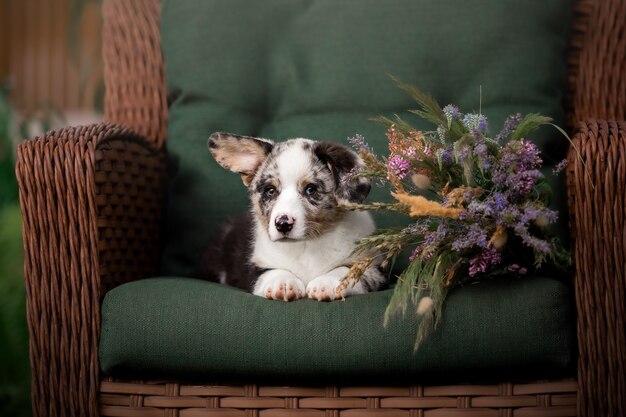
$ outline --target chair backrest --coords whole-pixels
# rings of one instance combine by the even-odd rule
[[[127,126],[147,139],[158,148],[164,147],[167,131],[167,99],[160,39],[160,29],[159,25],[161,5],[161,0],[103,0],[103,51],[105,91],[105,117],[107,121]]]
[[[574,17],[568,62],[568,75],[569,87],[565,107],[568,112],[568,122],[572,125],[589,118],[608,120],[624,120],[626,115],[626,35],[626,3],[622,0],[576,0],[574,8]]]
[[[104,0],[103,10],[104,22],[103,33],[104,73],[106,89],[105,102],[105,120],[128,126],[145,137],[158,147],[164,146],[167,132],[167,99],[159,28],[161,0]],[[626,66],[626,27],[626,3],[622,0],[575,0],[571,47],[568,62],[568,92],[565,105],[570,125],[590,117],[602,119],[624,119],[626,114],[626,78],[623,73]]]

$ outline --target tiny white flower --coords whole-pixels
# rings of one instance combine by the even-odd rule
[[[429,177],[425,175],[417,173],[412,175],[411,179],[414,185],[419,188],[422,189],[427,189],[431,187],[431,181]]]
[[[432,298],[427,296],[428,297],[423,297],[419,302],[417,310],[418,315],[423,315],[430,311],[432,308],[434,303]]]

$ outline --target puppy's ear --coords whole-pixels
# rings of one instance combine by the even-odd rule
[[[319,142],[315,148],[315,153],[318,158],[329,167],[334,176],[336,187],[336,198],[339,203],[362,203],[370,192],[371,186],[371,182],[369,178],[354,175],[354,172],[364,167],[364,163],[358,155],[347,147],[343,145],[329,142]]]
[[[224,168],[233,172],[240,174],[245,185],[248,186],[256,171],[268,155],[273,150],[274,143],[269,140],[220,132],[216,132],[211,135],[208,140],[208,148],[217,162]]]

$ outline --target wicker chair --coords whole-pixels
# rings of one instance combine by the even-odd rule
[[[107,122],[99,125],[64,128],[23,143],[19,148],[17,171],[24,224],[25,272],[27,287],[33,409],[36,416],[282,416],[293,415],[320,416],[424,416],[433,415],[520,416],[537,415],[626,416],[626,342],[624,337],[626,282],[626,76],[626,2],[622,0],[580,0],[576,5],[569,63],[569,93],[566,106],[570,128],[582,158],[571,151],[567,176],[571,231],[574,240],[575,278],[579,356],[577,378],[564,381],[512,381],[494,385],[374,387],[297,387],[192,385],[171,381],[119,381],[101,375],[98,360],[101,300],[109,288],[154,274],[158,257],[161,207],[165,188],[165,145],[168,110],[159,37],[159,0],[108,0],[104,2],[104,44]]]

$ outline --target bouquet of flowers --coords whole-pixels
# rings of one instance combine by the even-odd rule
[[[399,211],[413,217],[412,223],[404,228],[379,230],[359,243],[356,251],[368,255],[354,265],[343,283],[347,286],[375,261],[386,266],[407,249],[411,250],[408,267],[399,275],[392,298],[385,314],[385,325],[396,312],[406,313],[410,305],[422,318],[417,332],[416,349],[440,317],[442,306],[448,291],[455,286],[481,278],[513,274],[524,275],[547,264],[564,268],[569,265],[569,254],[547,230],[548,226],[556,221],[558,213],[547,207],[551,191],[541,171],[542,161],[538,147],[528,138],[540,125],[549,124],[551,120],[538,114],[508,116],[501,131],[494,138],[488,134],[488,121],[483,114],[463,113],[452,104],[441,108],[434,99],[411,86],[399,82],[399,86],[410,94],[421,108],[411,112],[435,124],[433,131],[418,131],[396,115],[396,120],[377,118],[388,127],[389,156],[379,158],[360,135],[348,140],[365,162],[366,168],[350,174],[374,177],[380,185],[388,185],[395,202],[347,205],[349,209]],[[568,161],[564,160],[555,167],[555,172],[562,170]],[[565,132],[553,124],[566,137]]]

